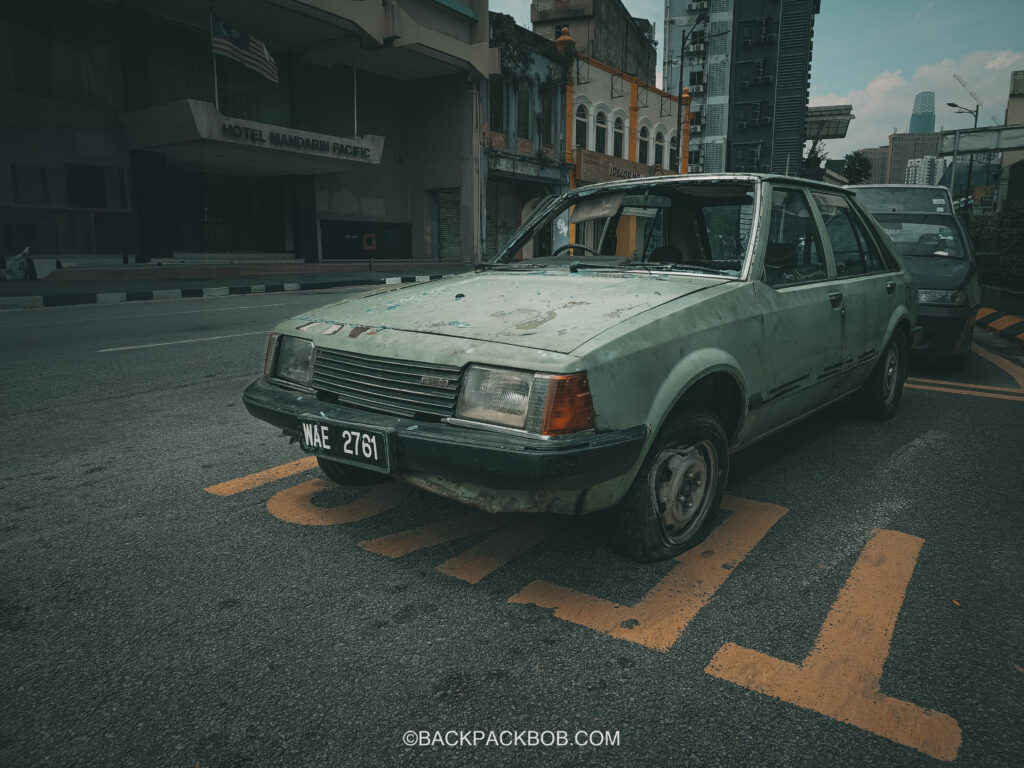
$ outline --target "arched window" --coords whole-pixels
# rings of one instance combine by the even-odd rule
[[[498,133],[504,133],[506,129],[505,122],[505,90],[504,79],[500,76],[494,76],[490,78],[490,107],[489,130]]]
[[[677,137],[673,135],[670,141],[670,168],[673,173],[678,172],[680,167],[677,143]]]
[[[649,164],[649,143],[650,135],[648,130],[646,127],[642,127],[639,134],[638,161],[642,164],[646,165]]]
[[[662,133],[658,132],[655,139],[654,164],[663,167],[664,157],[664,137]]]
[[[577,106],[575,122],[575,146],[578,148],[586,148],[588,136],[588,123],[587,112],[584,106]]]
[[[602,112],[598,112],[595,119],[595,151],[603,153],[607,153],[607,120],[606,115]]]
[[[614,123],[613,142],[613,150],[612,154],[616,157],[623,157],[624,139],[624,121],[620,118],[616,118]]]
[[[531,139],[532,107],[531,91],[529,82],[524,79],[518,84],[517,103],[517,136],[521,139]]]

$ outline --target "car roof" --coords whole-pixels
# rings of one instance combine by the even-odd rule
[[[674,174],[595,183],[580,187],[567,193],[568,197],[581,197],[611,189],[628,189],[640,186],[648,187],[713,184],[757,183],[767,182],[795,184],[831,192],[848,192],[846,188],[825,182],[779,174],[747,173],[721,173],[719,174]]]

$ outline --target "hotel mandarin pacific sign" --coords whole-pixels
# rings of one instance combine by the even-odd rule
[[[289,132],[287,133],[260,127],[229,122],[221,122],[221,139],[245,142],[256,145],[267,145],[274,148],[299,151],[306,153],[319,153],[372,162],[372,150],[370,146],[365,146],[349,141],[330,140],[316,136],[312,136]]]

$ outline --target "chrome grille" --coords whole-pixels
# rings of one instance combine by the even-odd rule
[[[312,386],[319,392],[335,395],[339,403],[395,415],[411,417],[419,415],[446,417],[454,414],[461,375],[461,368],[370,356],[317,347],[315,355]],[[448,382],[439,387],[442,380]]]

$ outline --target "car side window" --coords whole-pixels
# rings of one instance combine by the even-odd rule
[[[845,277],[884,271],[885,267],[876,245],[843,196],[818,192],[814,192],[814,198],[825,225],[826,233],[832,248],[838,276]]]
[[[773,287],[779,287],[827,279],[828,273],[817,229],[809,206],[802,192],[794,189],[775,189],[772,193],[772,202],[768,241],[766,246],[764,266],[764,282]]]

